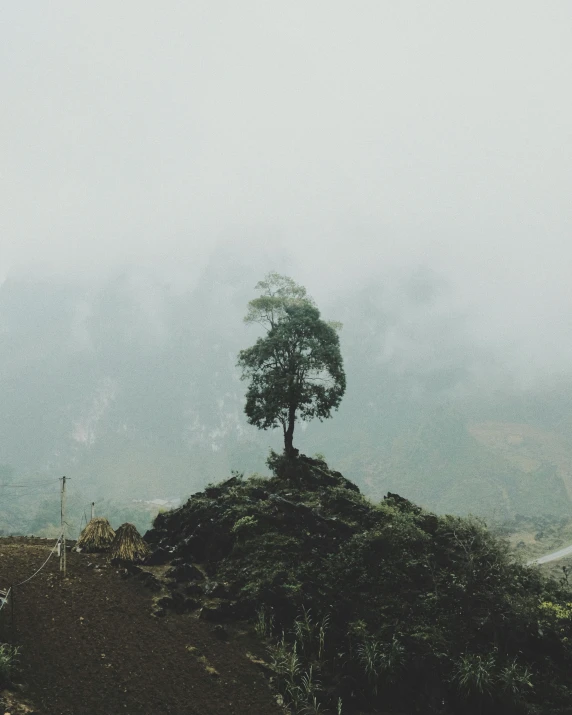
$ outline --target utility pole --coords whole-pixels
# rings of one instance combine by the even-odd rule
[[[65,527],[65,495],[66,475],[61,478],[62,483],[61,494],[61,535],[62,543],[61,541],[62,554],[60,561],[60,569],[64,578],[66,577],[66,550]]]

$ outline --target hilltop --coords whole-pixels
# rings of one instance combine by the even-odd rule
[[[356,713],[390,712],[452,715],[470,713],[563,713],[570,696],[567,672],[572,660],[568,639],[572,632],[571,598],[567,588],[518,563],[508,544],[494,536],[478,520],[432,514],[393,493],[376,505],[362,496],[358,488],[321,460],[300,455],[292,460],[272,453],[268,462],[274,476],[245,478],[239,474],[192,496],[181,508],[159,515],[146,538],[155,547],[154,558],[171,562],[171,608],[198,609],[204,618],[224,623],[249,618],[269,644],[277,687],[293,712]]]
[[[106,556],[70,553],[69,578],[61,580],[55,561],[15,592],[15,629],[4,621],[2,639],[22,646],[19,671],[34,712],[56,715],[108,712],[222,715],[228,713],[259,715],[287,712],[297,715],[417,715],[562,715],[572,696],[568,675],[572,662],[572,595],[566,583],[544,578],[538,569],[521,565],[510,546],[472,518],[438,516],[391,492],[379,504],[364,498],[357,486],[322,460],[301,455],[289,458],[273,453],[268,460],[271,476],[237,474],[196,493],[181,507],[158,515],[146,538],[153,551],[143,565],[111,566]],[[25,578],[43,562],[51,546],[46,540],[0,539],[0,570],[6,584]]]

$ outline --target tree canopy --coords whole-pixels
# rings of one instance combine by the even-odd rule
[[[246,397],[245,412],[250,423],[264,430],[282,426],[286,454],[294,454],[293,439],[295,423],[299,418],[305,421],[315,418],[322,420],[331,416],[332,410],[338,408],[347,386],[337,332],[342,325],[322,320],[318,309],[303,287],[295,283],[291,278],[271,272],[255,287],[263,293],[250,302],[244,322],[261,324],[266,330],[266,335],[258,339],[253,346],[239,353],[238,364],[242,371],[242,378],[249,381]]]

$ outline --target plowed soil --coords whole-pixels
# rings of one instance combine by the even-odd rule
[[[21,679],[27,686],[26,694],[41,715],[268,715],[278,715],[282,712],[277,706],[264,675],[246,656],[247,644],[234,636],[227,641],[218,640],[212,626],[190,615],[167,614],[163,619],[151,616],[152,594],[136,581],[121,579],[116,569],[108,565],[105,557],[71,553],[68,557],[68,579],[61,579],[57,557],[53,557],[39,575],[14,591],[14,625],[10,625],[10,609],[3,610],[0,638],[21,646]],[[30,576],[47,557],[53,541],[0,538],[0,589]]]

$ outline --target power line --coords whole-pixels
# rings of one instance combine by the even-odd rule
[[[38,496],[45,497],[49,496],[49,493],[44,490],[31,489],[28,491],[21,491],[5,494],[7,493],[2,493],[2,501],[15,500],[20,498],[34,495]]]
[[[32,482],[28,482],[21,484],[5,483],[1,483],[0,487],[5,488],[25,488],[34,487],[43,484],[53,484],[56,480],[51,479],[49,480],[40,480]]]

